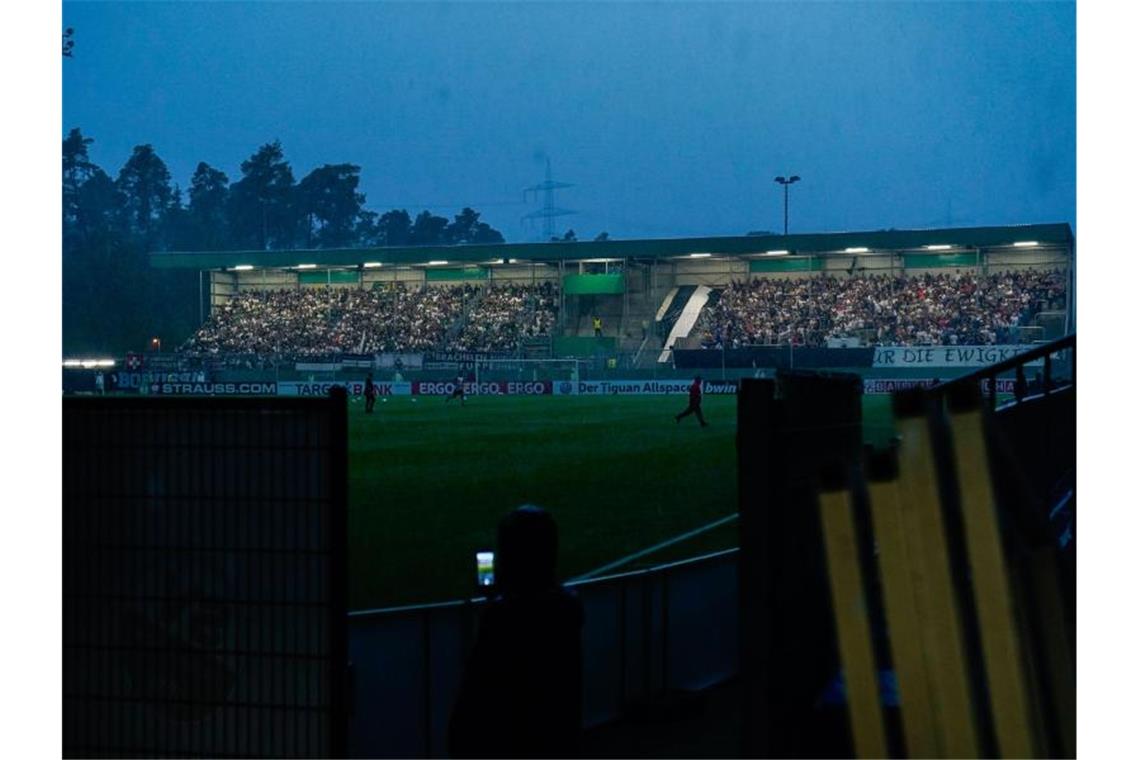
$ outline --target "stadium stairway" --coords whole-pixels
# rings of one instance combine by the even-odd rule
[[[662,350],[658,357],[658,364],[670,361],[672,347],[677,340],[687,337],[710,296],[711,290],[707,285],[699,286],[685,286],[678,288],[668,307],[666,307],[663,323],[671,319],[672,323]]]
[[[452,345],[467,324],[470,314],[478,305],[482,300],[485,294],[485,289],[480,288],[475,291],[474,296],[466,301],[462,312],[448,328],[441,345],[447,346]]]
[[[689,298],[696,289],[696,286],[675,286],[668,292],[657,310],[655,318],[655,333],[664,340],[670,333]]]
[[[616,296],[578,296],[572,298],[578,303],[571,305],[571,298],[567,298],[568,315],[565,335],[589,337],[593,335],[592,319],[595,315],[603,320],[603,335],[622,337],[625,326],[623,322],[623,298]]]

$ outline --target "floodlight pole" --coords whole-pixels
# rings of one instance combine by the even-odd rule
[[[784,192],[784,235],[788,235],[788,202],[789,198],[788,189],[791,184],[800,181],[801,178],[797,175],[793,175],[787,178],[780,176],[776,177],[774,181],[782,185]]]

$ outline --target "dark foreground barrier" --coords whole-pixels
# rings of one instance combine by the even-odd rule
[[[1045,364],[1043,403],[1019,393],[1020,404],[995,414],[977,386],[984,376],[1003,369],[999,365],[941,387],[905,391],[894,397],[898,441],[886,450],[863,450],[859,443],[859,389],[854,376],[783,374],[775,381],[743,380],[739,399],[742,746],[744,756],[1041,757],[1075,755],[1075,483],[1070,476],[1075,450],[1070,444],[1019,448],[1010,445],[1038,428],[1025,422],[1036,413],[1068,418],[1075,391],[1075,371],[1059,386]],[[1072,516],[1060,535],[1050,521],[1063,507]],[[1041,349],[1075,351],[1074,338]],[[1070,489],[1058,499],[1058,482]]]
[[[63,748],[64,756],[298,757],[346,755],[346,400],[342,389],[325,399],[186,399],[154,398],[64,399],[63,434]]]

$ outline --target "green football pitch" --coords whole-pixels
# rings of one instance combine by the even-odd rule
[[[463,406],[434,397],[391,397],[368,416],[362,402],[350,402],[349,543],[350,607],[360,609],[449,600],[469,595],[475,588],[475,550],[493,547],[496,523],[506,512],[523,503],[539,504],[553,514],[560,528],[560,576],[572,578],[736,512],[735,397],[706,397],[703,407],[711,426],[701,429],[693,416],[675,424],[673,415],[684,408],[686,398],[679,396],[599,397],[476,397]],[[651,565],[737,545],[736,522],[732,522],[642,559]],[[884,440],[890,435],[889,396],[864,397],[865,439]]]

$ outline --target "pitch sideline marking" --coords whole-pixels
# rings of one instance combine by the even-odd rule
[[[650,547],[631,554],[571,579],[571,582],[586,580],[603,574],[630,562],[718,527],[738,518],[739,513],[733,513],[724,517]]]

